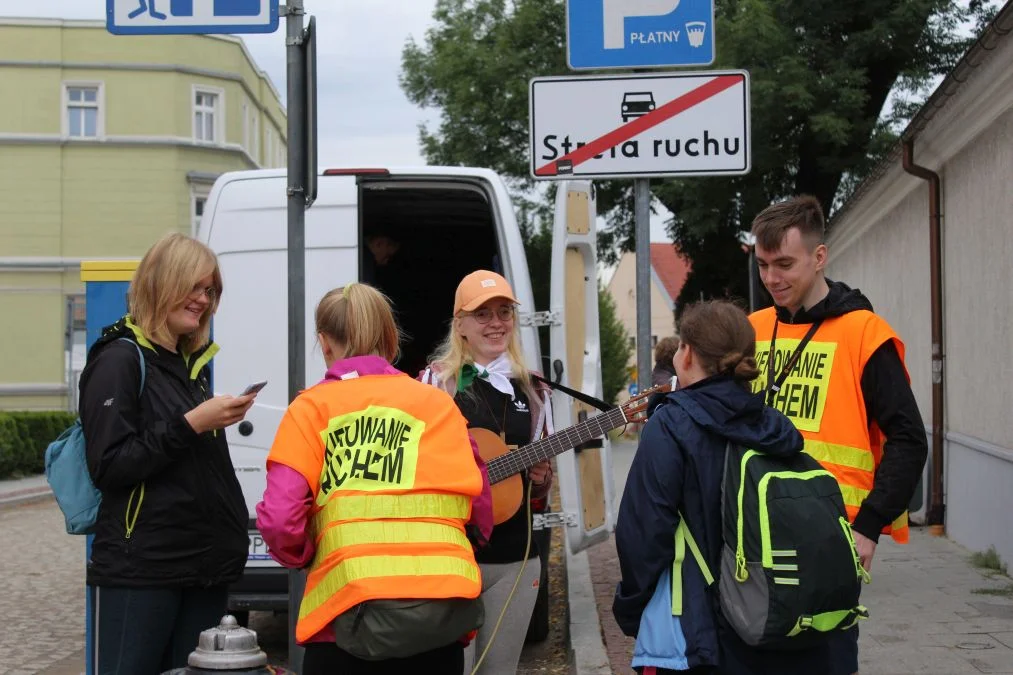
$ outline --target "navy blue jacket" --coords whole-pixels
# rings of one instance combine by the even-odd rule
[[[785,456],[802,451],[803,439],[790,420],[729,377],[716,376],[668,394],[647,422],[627,478],[616,526],[615,538],[622,576],[614,597],[613,614],[626,635],[636,636],[642,614],[664,569],[670,569],[674,558],[674,533],[679,521],[676,513],[682,511],[713,572],[718,573],[721,547],[721,482],[726,441],[765,453]],[[722,659],[719,644],[720,629],[724,648],[736,642],[718,616],[716,586],[709,590],[698,567],[689,556],[683,566],[683,611],[681,623],[686,640],[686,657],[689,667],[719,665]]]

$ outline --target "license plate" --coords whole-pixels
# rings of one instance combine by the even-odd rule
[[[249,541],[248,558],[247,567],[273,567],[280,566],[270,556],[268,552],[268,547],[261,534],[257,531],[253,530],[248,532]]]

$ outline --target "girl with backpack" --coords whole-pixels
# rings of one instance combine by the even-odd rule
[[[789,457],[803,451],[803,438],[789,420],[750,391],[750,382],[759,375],[754,358],[755,335],[745,313],[729,301],[709,301],[689,306],[680,321],[680,344],[674,358],[678,386],[653,413],[645,427],[627,479],[614,532],[622,576],[614,597],[613,614],[624,634],[637,637],[632,667],[644,675],[683,673],[809,675],[828,671],[828,653],[824,646],[797,651],[771,651],[748,647],[724,619],[717,602],[722,544],[722,478],[728,442],[772,456]],[[673,563],[677,556],[676,532],[683,517],[715,578],[711,585],[687,548],[681,568],[681,588],[672,589]],[[674,616],[675,598],[681,603],[681,614]]]
[[[142,257],[128,290],[129,314],[106,328],[92,346],[80,382],[80,413],[90,477],[102,495],[86,575],[87,585],[95,587],[97,670],[98,675],[151,675],[185,667],[202,631],[217,625],[227,609],[228,586],[242,577],[248,550],[248,512],[230,455],[224,429],[242,420],[256,396],[213,395],[210,388],[210,362],[219,347],[210,340],[211,324],[224,288],[216,254],[196,240],[175,232],[162,238]]]

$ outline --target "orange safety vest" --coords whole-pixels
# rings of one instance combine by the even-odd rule
[[[351,607],[372,599],[412,599],[477,598],[481,591],[480,571],[465,531],[473,498],[481,494],[482,478],[473,454],[465,420],[448,394],[402,374],[365,376],[321,383],[303,392],[287,409],[267,459],[293,468],[305,477],[314,496],[310,527],[317,548],[309,570],[296,628],[296,639],[303,643]]]
[[[883,319],[870,311],[859,310],[825,320],[805,347],[774,399],[774,407],[790,418],[805,439],[805,450],[838,478],[849,518],[852,522],[873,487],[875,473],[882,459],[883,435],[875,422],[869,420],[861,388],[861,377],[867,361],[878,348],[889,340],[893,340],[903,365],[905,351],[903,343]],[[760,375],[753,383],[753,391],[765,391],[768,385],[770,349],[777,311],[772,306],[749,315],[756,333],[756,358]],[[775,381],[812,324],[789,324],[777,323],[774,362]],[[899,543],[908,543],[908,515],[906,511],[882,531]]]

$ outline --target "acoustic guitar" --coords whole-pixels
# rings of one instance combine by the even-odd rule
[[[515,514],[523,503],[524,496],[523,483],[519,473],[541,461],[546,460],[631,422],[641,422],[650,395],[671,391],[671,384],[664,384],[649,389],[631,398],[623,404],[520,448],[511,449],[498,434],[488,429],[475,427],[468,430],[478,445],[480,454],[486,463],[492,491],[494,521],[496,525],[506,521]]]

